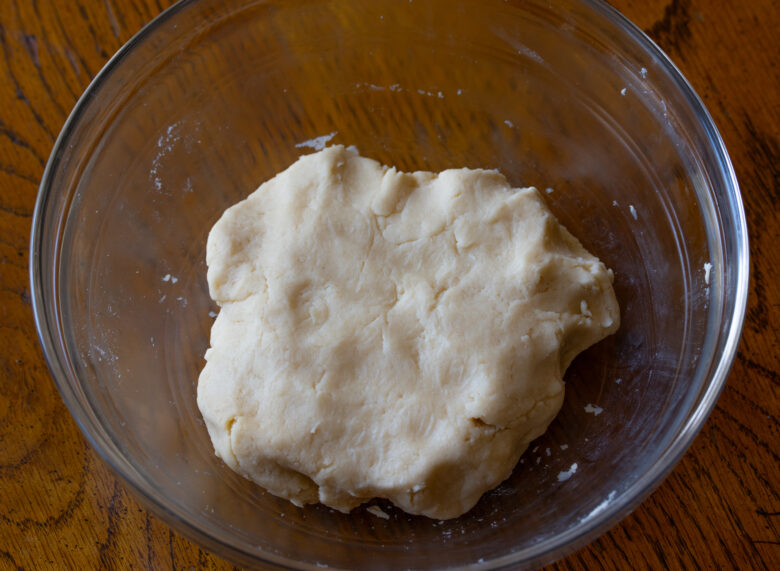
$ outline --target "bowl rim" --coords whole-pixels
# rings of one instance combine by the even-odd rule
[[[659,63],[699,120],[722,170],[723,180],[734,215],[736,245],[734,259],[736,278],[733,312],[720,359],[714,357],[712,363],[717,365],[696,407],[673,441],[655,460],[651,468],[626,487],[620,497],[628,501],[611,503],[578,526],[537,544],[522,552],[511,554],[473,565],[475,569],[498,569],[519,565],[537,565],[557,560],[582,547],[621,521],[654,491],[674,468],[690,446],[714,407],[724,387],[736,354],[746,313],[750,264],[746,216],[737,178],[723,139],[703,102],[677,67],[659,46],[634,24],[604,0],[572,0],[624,32],[633,43]],[[89,444],[126,484],[145,507],[187,537],[219,554],[249,566],[260,561],[289,569],[318,569],[313,565],[290,561],[266,550],[249,551],[234,543],[229,543],[199,528],[160,494],[143,487],[140,476],[130,466],[118,462],[110,450],[110,440],[100,432],[100,425],[91,419],[89,411],[79,403],[67,381],[67,374],[61,360],[68,360],[62,354],[47,313],[47,293],[43,277],[56,266],[56,260],[47,268],[43,268],[40,253],[45,227],[45,211],[52,194],[53,183],[62,154],[75,127],[95,96],[130,52],[178,14],[201,0],[181,0],[160,13],[129,39],[107,62],[95,76],[78,100],[57,137],[42,176],[33,214],[29,247],[29,274],[34,321],[47,365],[63,401]]]

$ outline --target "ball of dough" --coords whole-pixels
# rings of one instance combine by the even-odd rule
[[[507,478],[530,441],[541,435],[560,409],[564,393],[563,373],[576,354],[618,329],[619,314],[610,271],[555,220],[535,188],[513,189],[499,172],[467,169],[404,173],[336,146],[305,156],[226,211],[212,229],[206,245],[210,294],[220,306],[198,386],[198,403],[218,456],[235,471],[298,505],[319,502],[345,512],[374,497],[386,498],[409,513],[444,519],[463,515],[486,492]]]

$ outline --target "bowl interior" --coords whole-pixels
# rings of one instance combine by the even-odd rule
[[[729,224],[727,174],[709,132],[668,63],[634,36],[609,9],[578,2],[396,2],[309,2],[203,1],[180,4],[141,35],[98,80],[78,109],[47,173],[48,195],[40,208],[43,319],[54,342],[47,352],[65,400],[95,445],[155,508],[224,555],[245,563],[254,558],[293,565],[414,567],[547,560],[584,541],[629,511],[669,469],[706,411],[730,318],[728,284],[734,277]],[[347,516],[317,505],[299,509],[235,475],[216,458],[194,398],[216,306],[209,300],[204,247],[208,232],[223,210],[320,143],[355,145],[362,154],[403,170],[437,170],[462,166],[500,169],[515,186],[537,185],[560,221],[613,270],[623,321],[619,332],[578,357],[568,371],[566,400],[557,420],[523,457],[512,477],[461,518],[444,522],[409,516],[380,501],[388,521],[360,509]]]

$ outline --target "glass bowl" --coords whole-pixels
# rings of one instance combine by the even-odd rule
[[[589,1],[321,1],[195,0],[182,2],[161,15],[120,50],[83,95],[61,133],[46,168],[33,221],[31,275],[35,315],[46,357],[62,397],[92,445],[157,515],[218,554],[246,566],[414,568],[531,566],[551,561],[588,542],[624,517],[661,482],[691,443],[723,387],[738,342],[746,302],[748,259],[746,224],[736,180],[723,143],[704,106],[674,66],[651,41],[605,3]],[[623,320],[619,332],[581,355],[566,373],[567,393],[561,415],[522,458],[514,474],[463,517],[446,521],[409,516],[380,500],[386,521],[359,507],[348,516],[317,505],[300,509],[237,476],[216,458],[194,398],[215,311],[206,284],[205,248],[207,233],[222,212],[305,152],[329,142],[356,146],[362,154],[403,170],[439,170],[451,167],[498,168],[517,186],[537,185],[560,220],[614,271]]]

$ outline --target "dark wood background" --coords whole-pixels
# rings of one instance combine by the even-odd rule
[[[47,370],[34,328],[28,280],[28,244],[33,207],[43,170],[56,136],[78,97],[110,56],[146,23],[172,2],[168,0],[0,0],[0,405],[0,569],[75,568],[160,568],[231,569],[229,564],[186,540],[138,505],[87,444],[60,399]],[[780,266],[780,96],[780,8],[775,0],[613,0],[612,4],[656,40],[681,69],[708,106],[730,152],[742,189],[751,234],[752,274],[749,304],[743,340],[726,389],[695,443],[665,483],[628,518],[594,542],[555,565],[560,569],[780,568],[780,466],[778,428],[780,361],[778,334],[780,299],[776,268]]]

